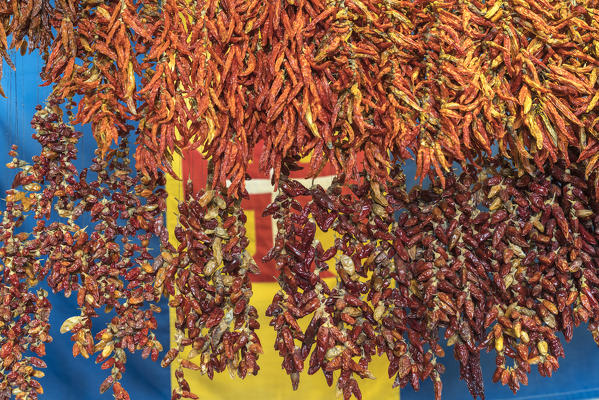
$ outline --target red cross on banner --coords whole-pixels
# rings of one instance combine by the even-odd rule
[[[250,197],[242,201],[242,207],[248,217],[247,230],[250,241],[248,250],[260,268],[260,274],[250,276],[253,282],[275,282],[277,274],[273,262],[265,263],[261,260],[273,246],[276,232],[276,225],[271,217],[262,217],[262,212],[269,203],[273,200],[276,195],[269,176],[260,171],[256,162],[250,162],[248,172],[252,179],[246,182],[246,188]],[[207,178],[207,162],[198,151],[186,151],[182,161],[182,169],[183,183],[191,178],[195,191],[205,187]],[[293,172],[292,177],[299,179],[305,186],[310,187],[312,183],[319,184],[326,188],[332,181],[334,174],[333,168],[328,165],[322,170],[320,176],[315,179],[302,179],[308,169],[308,163],[300,162],[299,164],[304,170]],[[333,233],[319,232],[318,238],[325,248],[333,244]],[[262,150],[262,146],[256,146],[253,159],[258,160]],[[334,276],[329,272],[324,272],[323,276]]]

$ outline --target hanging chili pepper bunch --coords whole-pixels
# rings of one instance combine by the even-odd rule
[[[60,249],[57,259],[69,261],[69,267],[52,268],[47,281],[54,290],[77,291],[77,303],[81,310],[81,315],[69,318],[62,324],[61,333],[72,331],[74,341],[73,356],[80,354],[86,358],[97,352],[96,363],[102,363],[101,369],[111,369],[111,375],[101,384],[100,391],[104,392],[112,386],[116,397],[127,400],[128,395],[118,382],[124,372],[127,359],[126,352],[141,351],[144,358],[150,356],[155,362],[163,348],[153,332],[158,326],[153,314],[161,311],[156,305],[162,296],[154,291],[155,274],[163,261],[163,254],[156,257],[150,255],[150,238],[158,237],[166,255],[170,248],[163,215],[166,208],[166,192],[159,186],[164,184],[164,176],[154,179],[133,177],[129,165],[127,138],[121,138],[119,149],[111,150],[105,159],[95,158],[90,170],[97,173],[97,179],[87,183],[88,170],[83,170],[74,186],[74,191],[67,204],[71,206],[73,218],[87,214],[95,225],[89,234],[81,227],[72,238],[66,238],[65,242],[74,244],[69,258],[65,257],[65,249]],[[115,315],[107,326],[92,337],[92,320],[101,307],[106,313],[114,310]]]
[[[20,354],[30,350],[41,356],[45,354],[44,343],[50,341],[47,321],[50,306],[42,289],[38,290],[36,298],[30,291],[45,278],[52,291],[63,291],[67,298],[75,291],[81,314],[67,319],[61,327],[61,333],[72,332],[73,356],[81,355],[86,358],[98,352],[97,362],[102,362],[102,369],[111,368],[111,374],[100,387],[102,392],[113,386],[116,398],[127,399],[128,395],[118,382],[125,368],[126,358],[125,350],[141,351],[144,358],[150,356],[156,361],[162,348],[153,331],[158,326],[152,313],[160,311],[156,305],[162,295],[154,291],[155,274],[162,262],[162,256],[155,258],[149,253],[149,242],[152,237],[158,237],[166,255],[172,249],[164,223],[166,191],[158,186],[164,185],[164,176],[154,179],[132,176],[126,137],[122,137],[119,148],[111,151],[105,159],[96,158],[90,168],[78,172],[72,163],[76,155],[76,145],[82,134],[62,122],[60,102],[53,100],[46,109],[40,108],[33,121],[36,132],[34,137],[43,146],[40,155],[34,157],[33,166],[15,159],[8,167],[23,169],[17,174],[7,199],[7,208],[4,214],[2,255],[4,268],[2,290],[13,295],[6,298],[6,321],[2,326],[8,331],[0,335],[6,342],[3,349],[13,355],[5,359],[5,369],[13,372],[2,376],[2,384],[10,399],[10,384],[16,383],[11,392],[18,398],[34,398],[42,389],[32,377],[42,374],[32,368],[44,365],[37,357],[20,360]],[[115,317],[93,340],[92,321],[100,307],[107,312],[115,310]],[[38,220],[32,234],[15,231],[29,214]],[[94,231],[89,233],[76,221],[90,215]],[[91,182],[87,181],[89,169],[98,176]],[[15,190],[22,185],[23,191]]]
[[[508,163],[490,159],[482,171],[471,166],[459,176],[446,174],[444,189],[439,179],[430,190],[416,189],[407,196],[401,191],[382,192],[378,183],[366,178],[363,184],[350,186],[351,194],[337,181],[326,191],[318,186],[308,189],[295,180],[283,179],[279,195],[265,211],[278,220],[278,232],[274,247],[265,258],[276,260],[282,290],[276,294],[267,312],[277,333],[275,348],[282,354],[284,367],[296,388],[306,359],[310,358],[308,374],[322,369],[330,386],[335,369],[341,371],[336,385],[346,398],[361,397],[355,377],[371,377],[366,366],[375,353],[388,355],[389,373],[402,388],[409,383],[418,391],[420,379],[433,379],[436,399],[441,397],[443,367],[438,361],[447,346],[453,346],[461,374],[474,398],[484,395],[480,358],[481,349],[495,350],[497,367],[493,377],[516,392],[521,384],[527,384],[531,366],[537,365],[540,375],[549,376],[559,367],[558,358],[564,356],[558,333],[571,340],[574,327],[586,322],[594,337],[598,338],[595,315],[599,290],[596,272],[595,230],[597,202],[593,185],[584,179],[584,165],[557,163],[548,171],[522,176]],[[313,237],[316,230],[335,230],[337,238],[333,247],[326,249]],[[326,260],[336,257],[337,284],[330,288],[319,274],[328,268]],[[311,199],[304,208],[295,200],[302,195]],[[304,331],[296,321],[306,317],[311,321]],[[507,366],[506,357],[513,358],[513,366]],[[401,212],[399,219],[393,219],[393,212]]]
[[[281,181],[279,195],[265,211],[277,220],[277,234],[274,246],[264,260],[275,259],[281,287],[267,312],[277,333],[275,347],[284,359],[283,367],[290,375],[295,390],[298,386],[305,360],[309,359],[308,375],[322,370],[329,385],[333,383],[333,373],[340,369],[337,386],[346,399],[353,395],[362,398],[356,377],[375,378],[367,368],[382,341],[381,333],[386,302],[393,286],[392,273],[396,273],[389,227],[393,221],[393,208],[399,209],[406,200],[405,192],[397,191],[384,196],[378,183],[363,179],[349,190],[336,179],[327,190],[318,185],[308,189],[297,181],[286,178]],[[334,230],[337,237],[333,246],[326,249],[314,236],[318,229],[323,231]],[[321,277],[321,272],[328,270],[327,261],[334,259],[338,278],[333,288]],[[297,321],[307,317],[310,321],[305,330],[301,329]],[[306,195],[310,200],[303,208],[298,200]],[[397,333],[384,329],[391,339]],[[398,181],[404,180],[400,171],[396,171]]]
[[[5,61],[14,71],[15,67],[8,53],[9,49],[14,48],[18,48],[22,55],[35,49],[39,49],[43,58],[46,59],[48,55],[48,49],[54,38],[51,29],[52,8],[48,0],[5,0],[0,5],[0,78],[2,78],[3,61]],[[1,85],[0,87],[0,96],[6,97]]]
[[[3,372],[1,376],[1,398],[8,399],[14,397],[19,399],[34,398],[44,390],[35,378],[42,378],[44,373],[34,368],[45,368],[45,363],[39,358],[46,354],[45,344],[52,341],[49,331],[50,304],[46,298],[47,294],[43,289],[35,287],[48,275],[48,265],[40,259],[59,243],[55,234],[66,228],[56,223],[46,226],[44,217],[50,214],[54,195],[65,182],[73,178],[72,162],[76,153],[74,147],[81,135],[65,126],[57,123],[58,115],[48,110],[38,111],[34,121],[37,132],[34,136],[42,145],[41,155],[35,157],[33,165],[17,159],[16,146],[9,153],[14,159],[6,167],[20,170],[15,177],[12,187],[6,194],[6,207],[3,213],[0,255],[3,275],[0,284],[2,296],[2,319],[0,333]],[[23,224],[33,216],[37,221],[31,233],[23,230]]]
[[[472,160],[472,156],[481,152],[491,153],[491,146],[496,142],[502,155],[513,159],[517,168],[532,174],[536,167],[542,169],[545,162],[570,161],[568,147],[572,146],[581,151],[594,143],[596,134],[596,103],[599,98],[595,94],[598,60],[596,50],[592,44],[597,30],[596,5],[588,2],[577,4],[555,1],[527,2],[498,0],[491,2],[453,2],[421,4],[422,9],[415,14],[415,31],[422,34],[420,45],[425,55],[424,59],[415,55],[409,64],[415,66],[409,80],[404,80],[411,99],[420,101],[420,108],[427,107],[428,113],[408,116],[411,121],[418,117],[422,127],[419,136],[421,144],[418,175],[425,177],[430,165],[442,164],[439,152],[433,152],[437,143],[443,147],[442,152],[453,154],[453,160]],[[579,161],[585,160],[589,172],[594,170],[596,161],[589,160],[590,154],[582,153]]]
[[[78,103],[78,110],[75,123],[91,123],[93,133],[104,156],[112,141],[117,141],[119,129],[124,130],[127,122],[138,118],[133,94],[136,87],[134,70],[141,75],[141,68],[137,59],[139,46],[131,38],[132,32],[122,21],[126,19],[139,8],[130,3],[126,5],[119,1],[111,1],[98,3],[84,2],[58,1],[55,6],[54,15],[54,26],[58,34],[52,46],[51,53],[42,74],[47,84],[54,84],[53,95],[58,98],[69,98],[75,95],[83,96]],[[153,10],[143,7],[139,10],[141,18]]]
[[[190,111],[182,112],[189,107],[187,103],[194,94],[189,87],[182,88],[181,79],[174,77],[175,65],[180,65],[184,58],[191,55],[187,30],[191,20],[188,16],[193,10],[185,1],[167,1],[161,6],[154,1],[133,1],[79,2],[58,0],[53,11],[53,26],[58,33],[42,75],[47,85],[54,84],[53,97],[67,99],[77,95],[82,96],[78,103],[78,109],[74,123],[91,124],[92,131],[104,156],[113,141],[118,142],[119,130],[125,130],[129,122],[136,121],[138,128],[135,156],[137,170],[149,176],[159,167],[174,175],[170,165],[173,152],[185,148],[192,137],[187,135],[189,122],[199,118]],[[175,137],[175,127],[183,137]]]
[[[409,213],[398,220],[408,238],[416,233],[422,248],[409,248],[408,271],[403,283],[423,310],[416,314],[423,323],[423,335],[444,325],[446,342],[454,346],[454,356],[460,361],[462,378],[466,380],[473,396],[482,395],[483,389],[478,354],[481,348],[493,349],[497,352],[494,379],[508,385],[515,393],[521,383],[526,385],[531,366],[537,364],[540,375],[549,376],[558,366],[557,358],[565,356],[557,334],[562,331],[567,341],[571,339],[574,326],[586,321],[594,337],[596,328],[591,316],[597,306],[596,298],[594,250],[590,244],[595,242],[594,226],[596,202],[594,188],[584,180],[584,168],[580,165],[554,165],[551,172],[519,177],[509,164],[492,162],[488,170],[478,173],[472,168],[457,179],[451,177],[445,190],[432,190],[408,209]],[[400,371],[399,381],[406,384],[411,371]],[[513,366],[506,366],[506,356],[514,360]],[[481,212],[480,206],[489,210]]]
[[[186,347],[190,350],[180,363],[174,374],[180,387],[173,390],[173,398],[198,398],[190,392],[189,385],[185,379],[183,369],[199,370],[212,379],[215,372],[222,372],[226,369],[242,378],[249,374],[256,375],[259,369],[256,361],[263,350],[255,331],[259,327],[257,310],[250,305],[251,289],[249,273],[258,273],[256,264],[246,249],[249,244],[244,224],[246,219],[238,200],[233,200],[211,189],[195,192],[190,180],[185,189],[185,200],[179,204],[179,224],[175,229],[175,237],[179,243],[175,256],[159,273],[156,285],[171,296],[170,306],[176,310],[175,329],[175,345],[165,356],[161,366],[168,366]]]
[[[10,190],[6,193],[6,207],[2,215],[2,222],[0,226],[0,240],[2,244],[0,251],[2,278],[0,285],[0,353],[2,372],[0,376],[0,398],[9,400],[13,396],[18,399],[37,398],[37,393],[44,393],[38,380],[45,375],[40,369],[46,367],[45,362],[39,358],[45,355],[45,344],[52,341],[49,332],[50,305],[45,290],[36,287],[40,278],[40,264],[36,257],[34,240],[28,239],[30,234],[20,229],[40,196],[40,186],[31,172],[31,166],[14,160],[8,167],[22,169]],[[10,153],[16,157],[15,146]],[[38,225],[34,235],[40,230]]]

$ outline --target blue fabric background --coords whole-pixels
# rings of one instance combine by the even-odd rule
[[[560,360],[561,368],[550,378],[541,378],[534,368],[529,378],[529,385],[522,387],[516,397],[505,387],[491,383],[491,376],[494,370],[494,359],[492,354],[483,354],[483,369],[487,398],[493,400],[516,399],[548,399],[555,400],[599,398],[599,350],[585,328],[578,328],[571,343],[565,344],[566,360]],[[19,144],[20,157],[28,161],[41,148],[31,137],[32,131],[30,124],[35,105],[42,103],[49,92],[48,88],[39,87],[40,79],[41,61],[36,53],[22,57],[10,52],[17,67],[16,73],[5,67],[2,85],[8,98],[0,101],[0,194],[9,188],[13,177],[13,171],[3,168],[9,160],[7,153],[11,143]],[[108,374],[90,359],[72,358],[71,353],[72,343],[68,334],[61,335],[58,330],[63,320],[78,313],[74,298],[66,299],[61,295],[49,294],[53,307],[51,319],[53,342],[47,345],[47,355],[45,359],[48,365],[46,376],[41,381],[46,393],[41,397],[50,400],[104,400],[113,398],[110,391],[100,396],[98,389],[101,382]],[[123,381],[124,387],[129,390],[133,400],[165,400],[170,398],[170,372],[149,360],[143,360],[138,356],[131,356]],[[444,378],[443,398],[447,400],[470,398],[464,382],[458,379],[459,373],[457,362],[453,359],[452,350],[448,348],[444,363],[447,369]],[[80,145],[78,168],[89,166],[95,144],[88,127],[79,127],[86,135]],[[157,316],[159,327],[156,334],[167,350],[169,339],[168,308],[164,301],[161,314]],[[432,385],[427,382],[422,384],[420,392],[415,392],[409,387],[401,391],[402,400],[432,399]],[[415,168],[414,163],[407,163],[406,168],[407,183],[412,187]],[[101,319],[95,324],[100,328],[103,324]]]

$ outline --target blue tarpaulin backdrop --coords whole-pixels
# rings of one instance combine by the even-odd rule
[[[487,398],[492,400],[515,399],[584,399],[599,398],[599,348],[595,345],[589,332],[581,326],[575,332],[573,341],[565,346],[566,360],[560,360],[560,369],[550,378],[541,378],[535,368],[529,378],[529,385],[521,388],[516,397],[508,388],[490,382],[494,369],[494,357],[490,354],[483,354],[483,369]],[[16,73],[6,68],[2,83],[8,99],[0,99],[0,169],[0,194],[10,187],[14,171],[3,167],[9,160],[7,153],[11,144],[18,144],[20,157],[28,160],[40,151],[40,146],[31,137],[32,132],[30,122],[36,105],[42,103],[49,92],[48,88],[39,87],[41,63],[37,53],[22,57],[12,51],[11,55],[17,67]],[[73,358],[71,354],[72,343],[69,334],[61,335],[58,330],[65,318],[78,314],[75,298],[65,299],[62,294],[49,294],[53,306],[51,319],[53,342],[46,346],[47,352],[45,359],[48,365],[45,376],[41,381],[45,391],[41,399],[54,400],[89,400],[112,399],[111,390],[101,396],[98,390],[100,383],[109,373],[101,370],[91,359]],[[162,369],[159,365],[136,355],[131,357],[122,383],[130,393],[133,400],[166,400],[170,398],[170,374],[168,369]],[[459,380],[458,364],[453,358],[453,349],[447,349],[444,361],[447,370],[443,377],[443,398],[447,400],[470,398],[464,382]],[[95,143],[88,127],[78,127],[86,134],[80,145],[78,167],[82,168],[90,164]],[[169,337],[168,311],[166,302],[162,302],[162,314],[157,316],[159,326],[157,332],[160,341],[168,350]],[[402,400],[432,399],[432,386],[428,381],[423,383],[420,392],[415,392],[409,387],[401,391]],[[409,184],[413,184],[414,164],[408,164],[405,169]],[[101,319],[95,324],[100,330],[103,324]],[[333,390],[330,399],[334,398]]]

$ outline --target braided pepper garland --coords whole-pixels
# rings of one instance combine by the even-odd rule
[[[256,361],[263,349],[254,330],[259,327],[257,310],[248,303],[252,294],[249,273],[258,273],[256,264],[246,249],[249,244],[244,225],[246,219],[238,200],[226,199],[211,189],[195,193],[189,180],[185,193],[185,200],[179,204],[180,225],[175,228],[175,237],[180,243],[176,251],[177,257],[168,261],[156,282],[171,296],[170,306],[176,308],[175,339],[177,346],[170,349],[162,363],[163,368],[172,363],[177,355],[187,347],[192,347],[186,358],[182,360],[175,373],[180,390],[175,389],[173,398],[197,398],[189,390],[189,385],[185,379],[183,369],[199,370],[212,378],[215,372],[222,372],[227,368],[243,378],[248,374],[257,375],[259,368]],[[197,356],[201,356],[199,365],[193,361]]]
[[[169,0],[160,6],[153,1],[112,0],[104,3],[57,0],[54,9],[41,0],[24,2],[10,1],[2,10],[4,34],[12,34],[13,46],[20,45],[28,31],[32,37],[29,44],[47,54],[43,78],[54,87],[55,97],[68,99],[81,94],[76,123],[90,123],[100,148],[105,152],[130,120],[138,122],[137,169],[148,174],[160,167],[171,173],[172,152],[202,146],[214,163],[213,186],[225,187],[229,179],[228,194],[236,197],[243,192],[245,172],[254,144],[264,140],[266,150],[259,161],[264,170],[274,169],[273,181],[277,183],[284,158],[312,154],[310,173],[315,177],[326,162],[356,179],[358,175],[357,153],[364,153],[369,176],[385,179],[392,160],[417,157],[418,177],[443,176],[453,161],[468,163],[484,152],[490,155],[494,144],[522,170],[529,172],[561,159],[570,163],[568,147],[579,149],[578,161],[584,161],[588,178],[597,183],[596,164],[596,85],[598,63],[594,41],[597,35],[596,9],[593,2],[572,3],[559,1],[429,2],[376,1],[322,2],[193,1]],[[50,30],[32,29],[49,23],[57,30],[57,38],[48,38]],[[0,40],[0,50],[9,45]]]
[[[88,0],[9,0],[0,5],[0,57],[13,67],[7,49],[39,50],[45,63],[41,78],[54,87],[47,107],[39,110],[32,122],[43,151],[30,164],[14,159],[8,167],[21,169],[7,195],[0,235],[3,276],[0,285],[0,356],[2,363],[0,398],[38,398],[46,343],[50,305],[37,284],[45,278],[53,290],[76,294],[81,315],[67,319],[60,330],[73,332],[73,355],[92,356],[111,372],[100,391],[112,387],[117,399],[130,397],[118,382],[126,366],[125,349],[157,360],[162,347],[154,336],[156,303],[167,294],[177,313],[176,345],[161,362],[166,367],[187,347],[189,356],[178,364],[173,398],[192,397],[182,369],[197,369],[211,376],[228,368],[242,377],[258,372],[257,311],[250,305],[251,291],[248,274],[258,272],[248,252],[241,206],[253,146],[265,143],[259,166],[271,174],[279,195],[264,212],[277,220],[277,241],[266,259],[276,262],[281,288],[266,311],[277,334],[275,346],[296,389],[306,361],[309,375],[321,370],[330,386],[338,369],[337,388],[345,398],[361,397],[357,378],[372,378],[367,366],[374,355],[386,355],[395,385],[419,387],[419,380],[432,378],[436,399],[441,397],[444,345],[451,345],[472,397],[484,397],[479,353],[485,348],[498,354],[494,379],[516,391],[535,364],[542,375],[551,375],[564,353],[557,332],[570,341],[573,327],[585,321],[595,339],[599,338],[596,234],[599,188],[597,131],[598,9],[596,2],[503,0],[489,1],[282,1]],[[172,175],[173,154],[200,147],[210,164],[208,188],[195,194],[190,184],[179,206],[178,247],[171,244],[162,217],[167,203],[162,170]],[[64,103],[72,125],[90,123],[98,148],[92,166],[79,172],[72,164],[80,134],[62,121]],[[288,177],[297,159],[310,155],[309,176],[316,177],[328,162],[338,174],[330,187],[306,187]],[[418,179],[432,177],[433,187],[405,193],[405,179],[395,162],[416,157]],[[102,306],[116,316],[94,339],[91,334],[92,320]],[[314,237],[317,230],[336,232],[335,245],[326,250]],[[338,280],[332,288],[320,276],[330,265],[335,265]],[[87,232],[75,222],[84,214],[92,216],[95,232]],[[18,231],[29,214],[38,221],[32,233]],[[148,248],[151,237],[159,238],[162,253],[152,257]],[[128,144],[135,130],[135,171],[130,166]],[[455,161],[465,170],[458,177],[450,171]],[[304,331],[296,321],[311,319]],[[306,196],[309,201],[304,207],[295,198]],[[88,170],[98,176],[88,183]]]

